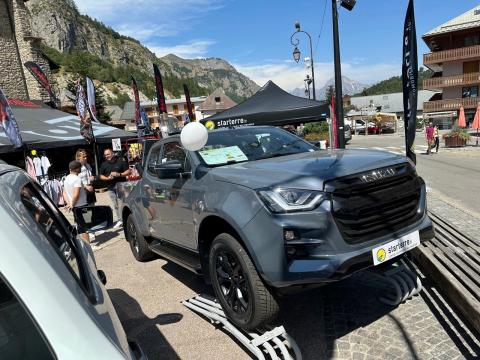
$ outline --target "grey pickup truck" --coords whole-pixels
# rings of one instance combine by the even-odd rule
[[[417,174],[414,166],[406,157],[380,151],[354,150],[322,151],[298,137],[278,128],[265,126],[222,129],[210,132],[205,146],[200,151],[188,151],[183,148],[179,136],[172,136],[154,143],[146,156],[141,180],[120,185],[119,194],[126,238],[136,259],[144,262],[159,255],[204,276],[205,281],[211,285],[228,318],[235,324],[245,329],[251,329],[272,320],[278,312],[279,297],[287,292],[340,280],[358,271],[396,260],[424,240],[433,238],[434,230],[426,211],[426,193],[424,181]]]

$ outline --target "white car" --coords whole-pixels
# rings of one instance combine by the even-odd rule
[[[145,359],[143,353],[135,343],[129,342],[104,286],[106,279],[104,273],[97,270],[91,246],[77,236],[77,229],[71,225],[38,185],[21,169],[0,163],[0,216],[2,220],[0,233],[0,359]],[[80,230],[105,228],[113,223],[111,209],[106,207],[93,207],[78,210]]]

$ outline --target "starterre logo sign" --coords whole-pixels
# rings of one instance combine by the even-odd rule
[[[387,168],[383,169],[378,169],[360,176],[360,180],[364,183],[367,183],[380,180],[389,177],[393,176],[396,174],[396,170],[393,168]]]

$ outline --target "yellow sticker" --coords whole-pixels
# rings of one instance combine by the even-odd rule
[[[215,123],[212,121],[207,121],[205,125],[205,127],[208,129],[206,130],[211,130],[215,129]]]
[[[382,248],[380,248],[377,252],[376,257],[377,255],[377,259],[379,262],[383,262],[385,260],[386,256],[386,251]]]

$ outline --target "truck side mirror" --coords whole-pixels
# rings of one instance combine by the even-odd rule
[[[161,164],[154,165],[154,169],[156,174],[158,178],[163,179],[167,179],[176,178],[180,175],[179,174],[183,173],[183,165],[177,160],[170,160],[172,161],[168,161]]]
[[[74,217],[77,224],[77,232],[80,234],[88,231],[92,232],[101,230],[113,226],[113,216],[112,209],[108,206],[88,206],[86,207],[74,208],[73,211]]]

